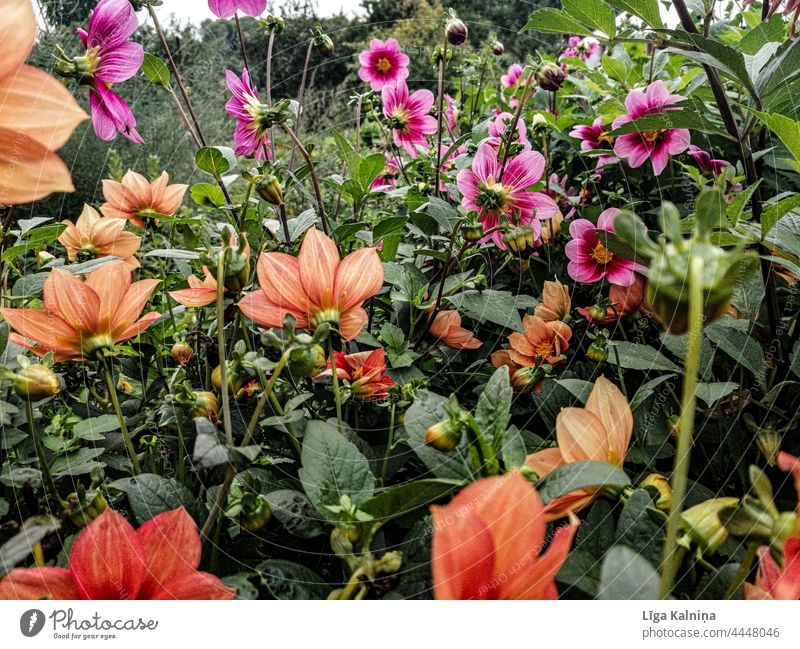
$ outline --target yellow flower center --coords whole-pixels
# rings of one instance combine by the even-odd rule
[[[355,381],[363,377],[364,372],[363,367],[359,367],[353,371],[351,375],[353,380]]]
[[[613,258],[614,254],[602,245],[603,244],[598,243],[593,250],[592,254],[592,258],[597,262],[604,265],[609,263]]]
[[[391,62],[387,58],[383,57],[377,61],[376,67],[380,72],[384,73],[388,72],[391,68]]]
[[[606,143],[610,145],[614,143],[615,138],[605,131],[603,131],[597,139],[599,143]]]
[[[659,139],[664,131],[662,130],[650,130],[641,132],[641,136],[647,143],[651,144],[655,144]]]
[[[553,354],[553,345],[552,341],[542,341],[534,346],[534,356],[542,358],[550,358]]]

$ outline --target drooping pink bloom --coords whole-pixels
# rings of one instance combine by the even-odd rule
[[[241,79],[230,70],[226,70],[227,85],[233,95],[226,104],[226,112],[237,119],[237,123],[234,135],[235,155],[254,156],[259,160],[266,160],[269,155],[269,142],[268,127],[264,122],[262,117],[265,106],[260,102],[257,89],[251,84],[249,73],[247,69],[243,69]]]
[[[507,74],[501,76],[501,83],[504,88],[515,88],[517,85],[523,73],[524,69],[522,65],[515,63],[508,68]]]
[[[85,77],[92,77],[93,84],[90,88],[90,102],[94,130],[99,138],[106,141],[113,140],[118,132],[132,142],[139,143],[144,142],[136,129],[136,121],[129,107],[121,97],[110,89],[113,84],[123,82],[133,77],[142,65],[144,52],[141,44],[127,41],[138,28],[138,20],[134,10],[128,0],[100,0],[94,10],[90,19],[88,30],[78,29],[77,33],[86,49],[82,62]]]
[[[384,154],[386,158],[386,165],[383,171],[376,177],[371,186],[371,190],[382,192],[388,192],[396,188],[397,184],[397,180],[402,168],[402,163],[401,158]]]
[[[385,85],[382,90],[383,112],[389,120],[392,129],[395,144],[399,147],[403,147],[412,158],[416,158],[418,154],[416,146],[420,145],[424,147],[426,143],[426,136],[436,133],[438,126],[436,118],[429,114],[434,102],[434,96],[432,92],[425,89],[416,91],[410,95],[406,82],[402,80],[398,80],[395,85]]]
[[[694,145],[691,145],[687,148],[689,153],[703,174],[712,177],[718,177],[724,168],[731,166],[729,162],[721,159],[712,159],[710,153]]]
[[[637,168],[650,158],[656,176],[660,175],[667,165],[670,155],[682,154],[690,145],[690,132],[686,129],[659,129],[631,133],[618,136],[614,146],[614,153],[621,158],[626,158],[631,168]],[[679,95],[671,95],[662,81],[656,81],[648,86],[645,91],[631,90],[624,103],[628,113],[618,117],[612,123],[613,128],[617,129],[627,123],[648,115],[663,113],[668,110],[682,110],[675,105],[686,98]]]
[[[444,114],[446,126],[448,131],[452,136],[455,132],[457,128],[457,123],[459,112],[457,105],[454,98],[448,94],[444,93]]]
[[[581,140],[581,151],[598,151],[611,149],[613,144],[614,138],[607,133],[602,121],[602,117],[597,117],[591,125],[576,125],[570,133],[570,136]],[[596,169],[619,161],[614,155],[599,155],[597,158]]]
[[[358,73],[361,80],[370,84],[373,91],[380,92],[386,85],[393,86],[396,81],[408,79],[409,73],[408,67],[410,60],[407,55],[401,52],[399,42],[393,38],[389,38],[385,42],[378,39],[372,39],[370,43],[370,49],[361,52],[359,56],[359,62],[361,66]]]
[[[569,58],[577,58],[586,61],[592,61],[599,60],[600,46],[597,40],[591,37],[582,38],[577,36],[571,36],[568,41],[568,47],[563,51],[559,57],[560,59]]]
[[[514,117],[510,112],[500,112],[488,125],[489,138],[488,142],[496,151],[500,151],[505,142],[507,131]],[[517,136],[514,141],[522,144],[524,150],[531,150],[531,145],[527,139],[527,128],[524,121],[521,117],[516,125]]]
[[[620,210],[611,208],[601,213],[596,226],[586,219],[578,219],[572,222],[569,229],[572,240],[566,244],[565,252],[570,261],[567,268],[570,277],[581,283],[594,283],[604,278],[610,283],[621,286],[629,286],[636,281],[635,270],[644,270],[641,265],[624,259],[607,249],[600,241],[595,230],[613,231],[613,222]]]
[[[485,230],[489,230],[504,221],[531,226],[538,240],[541,230],[539,220],[552,218],[558,211],[558,206],[551,198],[539,192],[527,191],[541,179],[545,164],[543,156],[536,151],[526,151],[508,160],[504,169],[496,151],[488,144],[484,143],[478,149],[470,169],[462,169],[457,176],[457,186],[462,195],[462,206],[469,211],[477,211]],[[502,232],[498,230],[489,236],[500,249],[505,249]]]
[[[261,15],[266,10],[267,0],[209,0],[209,8],[217,17],[225,19],[234,16],[237,10],[254,17]]]

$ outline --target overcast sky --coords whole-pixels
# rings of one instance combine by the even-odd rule
[[[215,18],[208,8],[207,0],[164,0],[164,4],[157,8],[159,15],[172,14],[181,21],[188,20],[198,23],[207,18]],[[319,15],[323,16],[335,14],[342,10],[349,14],[360,12],[361,4],[359,0],[314,0]],[[270,0],[268,4],[268,10],[280,15],[280,8],[283,3],[279,0]]]

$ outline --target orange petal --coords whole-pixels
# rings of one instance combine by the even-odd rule
[[[152,323],[160,318],[162,314],[155,312],[149,312],[118,334],[114,336],[114,342],[119,343],[124,342],[146,330]]]
[[[346,311],[362,304],[365,300],[374,295],[381,289],[384,279],[383,267],[379,256],[374,248],[362,248],[348,255],[344,258],[336,271],[335,290],[335,296],[341,310]]]
[[[111,332],[116,341],[117,335],[126,336],[122,340],[126,339],[136,334],[128,334],[127,330],[136,322],[155,288],[161,280],[147,279],[132,283],[125,294],[122,302],[114,313]]]
[[[239,307],[246,316],[252,321],[265,327],[276,328],[282,328],[284,319],[287,313],[291,313],[297,320],[297,326],[303,328],[307,327],[308,323],[305,314],[283,307],[277,306],[269,301],[262,290],[258,290],[244,296],[238,303]]]
[[[604,377],[599,377],[596,381],[591,393],[586,403],[586,409],[597,417],[605,430],[608,448],[610,455],[606,460],[621,464],[627,452],[633,429],[633,417],[627,400],[620,390],[610,381]]]
[[[340,263],[338,249],[332,239],[315,228],[311,228],[306,234],[299,253],[299,273],[305,294],[311,304],[319,308],[329,308],[334,306],[333,301],[337,269]]]
[[[195,571],[181,576],[163,585],[150,599],[173,600],[232,600],[236,593],[236,589],[227,587],[215,576],[208,573]]]
[[[583,408],[570,407],[561,409],[556,420],[556,430],[559,448],[566,462],[592,460],[604,462],[608,460],[608,441],[605,430],[601,422],[594,414]]]
[[[69,170],[57,155],[29,136],[0,126],[0,203],[9,205],[27,203],[41,199],[55,192],[70,192],[74,191]]]
[[[198,308],[206,306],[216,301],[216,290],[207,288],[191,288],[187,289],[182,289],[168,293],[175,301],[189,308]]]
[[[200,563],[201,555],[201,544],[196,524],[183,507],[159,514],[142,525],[136,533],[143,547],[146,565],[146,577],[140,592],[141,599],[152,599],[152,594],[158,591],[167,583],[175,578],[195,572]]]
[[[80,334],[68,323],[56,315],[45,311],[34,309],[0,309],[0,313],[9,325],[21,335],[40,344],[49,350],[53,350],[66,355],[80,355]]]
[[[358,307],[341,314],[339,326],[339,332],[343,339],[348,341],[356,338],[368,321],[368,313],[362,308]]]
[[[150,182],[142,175],[132,170],[128,170],[122,179],[122,184],[131,203],[137,210],[146,207],[152,207],[152,191]]]
[[[70,568],[75,582],[83,599],[107,600],[136,599],[145,577],[143,547],[132,526],[119,514],[111,510],[107,509],[87,527],[77,538],[70,554]]]
[[[272,304],[298,310],[305,310],[308,301],[300,277],[300,264],[297,258],[284,253],[272,252],[262,254],[257,263],[257,273],[260,286],[267,298]]]
[[[0,124],[13,125],[14,130],[30,137],[48,149],[55,150],[62,146],[68,141],[76,127],[88,117],[65,86],[43,71],[29,66],[22,66],[12,75],[0,80]]]
[[[13,76],[16,70],[23,64],[31,50],[35,39],[36,29],[36,21],[30,0],[7,0],[2,4],[3,20],[0,24],[0,79],[6,79]]]
[[[541,478],[548,474],[553,470],[565,464],[563,456],[559,448],[555,447],[541,450],[527,456],[525,465],[530,468]]]
[[[53,311],[80,332],[94,333],[97,331],[98,315],[101,303],[98,294],[89,286],[83,282],[70,272],[59,268],[53,268],[44,285],[45,301]]]
[[[74,600],[81,599],[81,595],[75,585],[68,570],[54,567],[29,568],[20,568],[12,570],[5,578],[0,581],[0,600],[38,600],[42,599],[61,600]]]

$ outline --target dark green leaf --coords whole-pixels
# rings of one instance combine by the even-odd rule
[[[581,489],[592,487],[624,487],[630,484],[630,480],[623,470],[609,463],[594,461],[582,461],[566,464],[555,469],[539,480],[536,486],[544,503],[548,504],[555,499]]]

